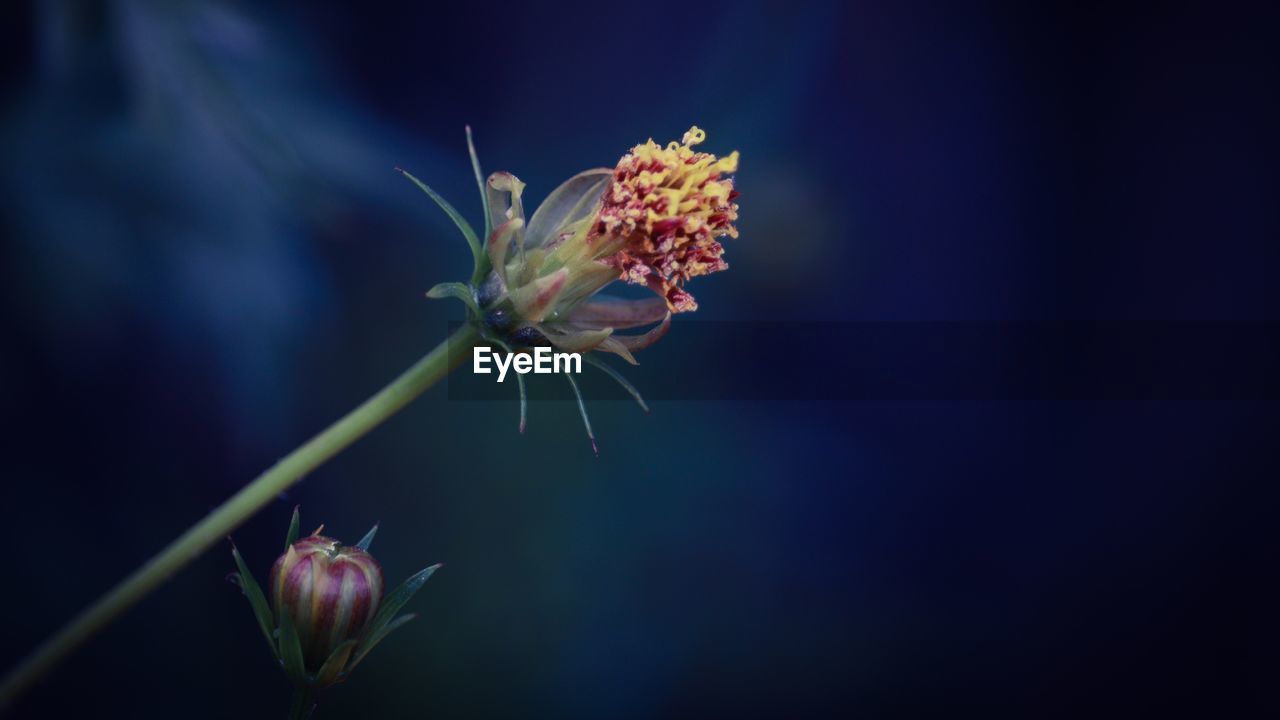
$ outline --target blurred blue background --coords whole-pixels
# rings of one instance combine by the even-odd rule
[[[460,307],[421,297],[433,283],[465,277],[470,254],[444,215],[391,168],[406,167],[480,220],[462,129],[472,125],[486,170],[510,169],[528,183],[530,205],[577,170],[611,164],[632,144],[705,127],[711,152],[741,151],[741,239],[727,243],[731,271],[695,283],[700,312],[677,319],[671,335],[696,334],[703,320],[750,321],[1276,320],[1276,11],[1221,3],[1086,9],[1073,4],[655,2],[609,6],[148,2],[22,2],[5,10],[0,132],[3,226],[3,456],[0,512],[10,544],[0,601],[0,665],[6,668],[62,622],[271,463],[374,391],[443,338]],[[461,402],[439,387],[248,522],[234,537],[262,578],[279,548],[291,508],[349,542],[380,520],[376,552],[392,581],[435,561],[447,564],[412,603],[422,617],[382,645],[350,681],[324,697],[320,717],[757,717],[1000,714],[1073,717],[1104,712],[1256,717],[1277,711],[1274,402],[753,401],[782,396],[795,372],[825,373],[838,397],[847,338],[833,331],[830,357],[808,372],[782,347],[754,341],[750,363],[659,344],[641,356],[742,385],[741,399],[657,402],[649,418],[622,401],[590,403],[602,455],[592,456],[571,402],[535,402],[527,434],[516,434],[516,403]],[[283,717],[289,697],[217,547],[58,669],[17,710],[25,718],[103,713],[131,717]]]

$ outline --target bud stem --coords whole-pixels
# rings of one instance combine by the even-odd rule
[[[311,689],[305,686],[297,686],[294,693],[292,705],[289,716],[290,720],[305,720],[309,717],[314,706],[314,694]]]
[[[90,606],[38,648],[8,675],[0,687],[0,713],[4,712],[18,696],[74,650],[169,578],[295,483],[386,420],[457,367],[468,357],[479,338],[474,326],[466,324],[379,392],[271,467]]]

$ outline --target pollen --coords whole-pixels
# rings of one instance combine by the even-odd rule
[[[706,139],[706,132],[695,126],[683,135],[682,140],[663,147],[651,140],[636,146],[618,162],[603,198],[594,233],[623,240],[623,248],[606,260],[627,283],[645,285],[664,298],[669,309],[675,313],[696,310],[698,304],[682,287],[691,278],[727,269],[719,238],[739,236],[734,223],[739,215],[733,178],[725,177],[737,170],[739,154],[736,150],[724,158],[692,149]]]

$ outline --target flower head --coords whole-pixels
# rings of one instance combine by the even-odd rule
[[[683,286],[689,279],[728,268],[718,238],[737,236],[737,194],[728,175],[737,169],[738,152],[722,158],[692,148],[706,139],[705,132],[693,126],[679,143],[673,141],[664,148],[649,140],[622,157],[614,169],[589,170],[571,178],[551,193],[526,224],[522,201],[524,183],[508,173],[494,173],[486,184],[493,231],[485,245],[493,272],[479,293],[480,304],[489,312],[488,323],[520,344],[541,339],[568,351],[604,350],[634,362],[631,352],[655,342],[666,330],[670,314],[694,310],[698,306]],[[619,301],[598,297],[599,290],[618,279],[648,287],[658,296],[654,301]],[[637,336],[618,336],[613,331],[660,322],[651,332]]]
[[[737,237],[738,194],[729,175],[738,170],[738,151],[722,158],[692,149],[706,140],[706,133],[695,125],[679,141],[660,146],[651,139],[632,148],[614,167],[583,171],[562,184],[526,219],[522,196],[526,185],[510,173],[497,172],[480,184],[487,218],[484,243],[455,209],[422,182],[404,173],[446,211],[470,243],[475,260],[471,283],[441,283],[428,292],[429,298],[455,297],[465,302],[484,339],[506,349],[548,344],[567,352],[609,351],[635,365],[633,353],[658,341],[668,330],[672,314],[697,310],[697,302],[684,288],[689,279],[727,269],[721,237]],[[617,280],[648,287],[657,297],[623,301],[601,295],[600,290]],[[602,367],[645,407],[634,388],[606,365]],[[477,180],[481,177],[474,146],[469,146]],[[524,426],[524,385],[518,374],[521,392],[521,430]],[[616,331],[649,326],[647,332],[623,335]],[[579,393],[579,406],[590,437],[590,425]],[[566,376],[577,394],[578,389],[571,376]]]
[[[688,279],[726,269],[720,237],[738,237],[735,222],[738,208],[732,180],[724,176],[737,170],[739,153],[735,151],[723,159],[691,148],[705,140],[707,134],[695,126],[685,133],[680,144],[673,141],[664,149],[651,140],[636,146],[619,161],[603,197],[594,233],[625,238],[625,246],[607,261],[621,271],[621,280],[649,287],[657,293],[674,313],[696,310],[696,301],[681,287]]]

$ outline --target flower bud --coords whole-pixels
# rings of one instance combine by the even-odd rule
[[[315,673],[339,645],[349,640],[359,638],[376,615],[383,597],[383,575],[379,563],[366,551],[357,547],[344,546],[334,539],[315,534],[290,545],[270,570],[269,595],[276,614],[288,613],[296,629],[307,671]]]

